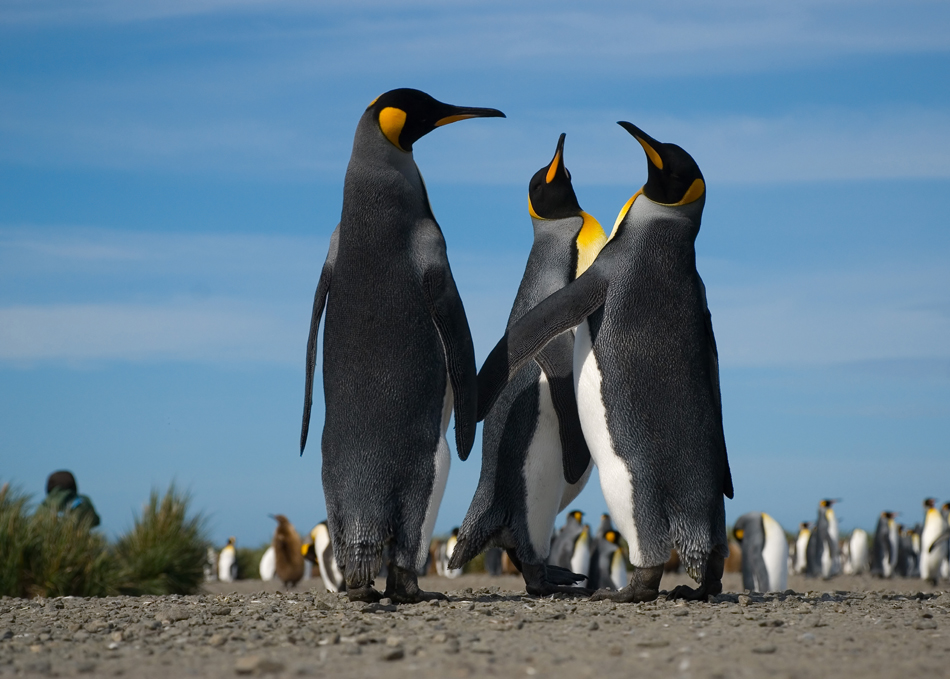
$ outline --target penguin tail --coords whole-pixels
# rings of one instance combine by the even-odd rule
[[[484,543],[464,537],[460,533],[454,550],[452,556],[449,560],[448,565],[448,569],[456,569],[461,568],[467,563],[477,556],[482,550]]]
[[[459,530],[456,545],[448,564],[449,569],[456,569],[460,568],[473,559],[486,549],[491,546],[492,541],[502,528],[494,525],[484,513],[477,519],[470,521],[468,515]]]

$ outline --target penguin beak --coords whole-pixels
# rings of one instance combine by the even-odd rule
[[[618,121],[618,124],[631,134],[640,143],[644,150],[651,165],[657,169],[662,170],[664,166],[664,162],[658,150],[662,148],[661,144],[634,125],[625,121]]]
[[[434,123],[434,127],[439,127],[453,123],[462,120],[474,118],[499,117],[506,118],[505,114],[499,110],[491,108],[461,107],[449,105],[445,105],[444,115]]]
[[[549,184],[555,179],[559,170],[567,174],[564,166],[563,151],[566,134],[561,132],[558,142],[555,155],[550,164],[545,179],[546,183]]]

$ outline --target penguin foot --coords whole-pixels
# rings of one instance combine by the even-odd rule
[[[421,590],[418,585],[418,575],[412,570],[404,569],[392,563],[387,578],[387,586],[385,592],[385,596],[390,598],[395,603],[416,603],[434,600],[446,600],[447,596],[439,592],[426,592]]]
[[[384,597],[370,585],[361,587],[347,587],[345,591],[348,597],[349,601],[355,601],[369,603],[376,603]]]
[[[620,603],[639,603],[657,600],[659,593],[659,586],[664,570],[664,564],[646,568],[636,568],[633,572],[629,584],[621,590],[599,589],[590,597],[592,601],[610,600]]]
[[[585,580],[586,576],[581,575],[564,568],[547,564],[532,564],[524,562],[522,566],[522,573],[525,580],[526,590],[529,595],[542,597],[557,593],[561,593],[579,596],[589,596],[593,591],[586,588],[574,586],[574,583]]]
[[[683,599],[689,601],[705,601],[708,596],[714,596],[722,593],[722,575],[724,567],[724,559],[720,554],[713,553],[708,556],[703,582],[698,588],[691,588],[685,585],[676,586],[667,596],[667,600]]]

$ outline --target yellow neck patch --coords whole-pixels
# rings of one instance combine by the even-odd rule
[[[546,183],[550,184],[554,180],[556,173],[557,168],[561,157],[561,153],[562,152],[558,151],[555,157],[550,165],[546,175]]]
[[[379,97],[378,95],[377,97],[373,99],[373,100],[367,107],[367,109],[371,107],[378,101]]]
[[[643,194],[643,189],[641,188],[625,203],[617,217],[610,235],[608,241],[613,238],[617,231],[618,226],[623,220],[636,199]]]
[[[592,264],[607,241],[606,234],[597,220],[587,213],[582,211],[583,224],[576,239],[577,254],[577,267],[575,278],[584,273]]]
[[[705,185],[703,179],[698,178],[693,181],[681,200],[673,204],[676,206],[682,206],[693,202],[701,197],[705,191]]]
[[[393,107],[386,107],[381,110],[378,117],[380,129],[389,141],[400,150],[404,151],[399,142],[399,138],[407,118],[406,112],[400,109]]]
[[[529,213],[534,219],[544,219],[538,215],[534,209],[529,194],[528,201],[528,205]]]
[[[662,159],[655,149],[648,143],[639,137],[635,137],[645,151],[652,164],[662,171],[663,167],[663,163]]]

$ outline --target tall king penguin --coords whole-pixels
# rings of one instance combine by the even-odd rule
[[[367,107],[358,124],[345,180],[341,221],[333,234],[316,291],[308,347],[301,453],[307,441],[320,317],[326,304],[323,371],[326,412],[322,442],[324,487],[331,538],[350,600],[375,601],[382,597],[372,584],[382,565],[383,548],[388,542],[390,559],[385,595],[398,602],[414,602],[439,596],[419,591],[416,572],[424,564],[451,460],[445,434],[454,409],[457,451],[462,461],[468,457],[476,432],[477,387],[473,345],[466,315],[449,266],[443,234],[432,213],[424,182],[412,156],[413,143],[434,129],[467,118],[505,116],[496,109],[449,106],[416,89],[396,89],[379,96]]]
[[[702,174],[691,156],[679,146],[658,142],[630,123],[620,123],[645,150],[649,180],[623,207],[606,245],[584,274],[542,302],[511,327],[487,359],[479,375],[479,404],[491,404],[509,379],[556,336],[576,327],[574,366],[575,390],[584,437],[599,471],[602,488],[611,516],[628,542],[631,562],[636,568],[628,585],[619,591],[597,591],[593,598],[637,603],[655,599],[671,548],[676,547],[690,575],[701,584],[695,589],[679,585],[669,597],[702,600],[721,591],[724,560],[728,553],[723,496],[733,495],[722,424],[717,352],[703,284],[696,270],[694,242],[699,230],[706,192]]]
[[[818,515],[815,527],[810,536],[807,548],[807,557],[806,576],[813,577],[821,576],[826,579],[839,574],[841,570],[840,550],[838,542],[839,534],[837,518],[833,509],[833,505],[841,500],[826,499],[820,501]]]
[[[573,333],[565,333],[551,341],[539,355],[515,374],[485,418],[483,434],[482,467],[479,485],[458,536],[458,545],[449,565],[455,569],[477,555],[487,546],[502,546],[522,572],[528,594],[543,596],[568,589],[577,579],[569,572],[546,564],[551,548],[551,535],[557,514],[583,490],[593,466],[579,421],[573,381]],[[548,295],[566,286],[590,266],[607,239],[598,221],[580,209],[564,159],[565,135],[561,133],[553,160],[534,175],[529,184],[528,210],[532,218],[534,241],[508,323],[509,328]]]
[[[924,522],[920,537],[921,542],[919,570],[921,578],[932,582],[936,586],[940,577],[940,572],[943,560],[943,551],[938,544],[938,539],[943,535],[947,528],[946,520],[936,505],[936,500],[928,497],[924,502]]]

